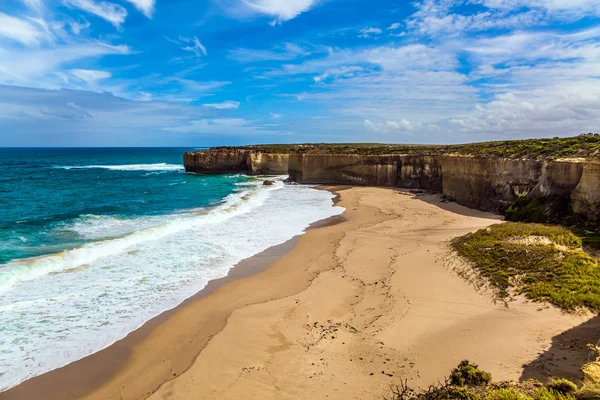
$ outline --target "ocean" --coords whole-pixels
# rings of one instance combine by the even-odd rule
[[[275,186],[262,186],[264,178],[241,175],[207,175],[186,174],[182,164],[183,153],[193,149],[0,149],[0,392],[29,378],[63,366],[109,346],[157,315],[176,306],[202,289],[208,281],[225,276],[236,263],[301,234],[312,223],[341,213],[344,209],[333,206],[333,194],[302,185],[285,185],[282,177],[277,177]]]

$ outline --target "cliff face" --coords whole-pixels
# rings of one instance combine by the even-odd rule
[[[322,183],[331,184],[342,184],[384,186],[393,186],[409,188],[417,188],[438,191],[442,192],[442,182],[441,165],[438,158],[433,156],[391,156],[339,155],[298,154],[290,156],[289,171],[290,179],[299,183],[314,184]]]
[[[288,173],[289,155],[285,154],[252,153],[248,153],[246,160],[246,164],[248,167],[248,173],[252,175],[284,175]]]
[[[600,223],[600,161],[590,162],[588,161],[582,164],[582,175],[578,185],[570,195],[573,211],[577,214],[585,216],[589,219]]]
[[[314,184],[319,183],[334,184],[389,186],[395,186],[398,170],[399,156],[368,156],[346,155],[290,155],[289,173],[292,180],[301,183]]]
[[[541,168],[539,162],[527,160],[509,160],[452,156],[443,156],[441,160],[443,175],[442,192],[449,198],[469,207],[490,211],[498,211],[509,206],[519,196],[528,194],[537,186]]]
[[[333,154],[273,154],[241,150],[209,151],[185,154],[186,171],[208,173],[241,172],[252,174],[289,174],[291,181],[307,184],[339,184],[385,186],[425,189],[439,192],[463,205],[487,211],[503,212],[519,198],[526,196],[530,198],[553,198],[567,204],[571,212],[600,224],[600,160],[571,159],[548,161],[524,159],[508,159],[446,154],[442,155],[369,155]]]
[[[256,152],[245,150],[230,150],[226,151],[218,150],[207,150],[196,152],[189,152],[184,154],[184,165],[187,172],[211,174],[236,173],[243,172],[252,175],[283,175],[288,173],[288,162],[289,156],[286,154],[271,154]]]
[[[474,208],[491,211],[502,211],[508,208],[520,196],[555,198],[564,198],[570,200],[576,189],[582,181],[584,167],[587,161],[575,160],[556,161],[516,160],[497,159],[451,156],[443,156],[441,160],[443,173],[443,193],[461,204]],[[582,192],[589,193],[586,188]],[[596,179],[600,178],[599,174]]]

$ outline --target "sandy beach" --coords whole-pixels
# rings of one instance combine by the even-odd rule
[[[559,358],[553,349],[560,334],[584,325],[587,331],[596,333],[600,325],[591,315],[564,314],[553,308],[518,300],[507,305],[494,302],[491,294],[472,285],[455,272],[468,266],[451,254],[448,240],[501,221],[497,216],[443,201],[439,195],[413,194],[389,188],[331,187],[325,188],[339,194],[338,204],[346,208],[343,217],[316,227],[294,241],[262,255],[221,282],[215,283],[176,309],[157,318],[118,343],[83,360],[28,381],[0,395],[0,399],[161,399],[381,399],[391,385],[405,379],[415,385],[425,385],[442,378],[460,361],[467,358],[493,374],[495,380],[536,376],[540,379],[552,374],[574,377],[587,356],[585,339],[563,346]],[[539,362],[545,357],[553,362]]]

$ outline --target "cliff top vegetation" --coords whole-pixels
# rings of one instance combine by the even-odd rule
[[[246,150],[279,154],[344,154],[367,155],[427,155],[454,154],[506,158],[529,158],[533,159],[574,157],[583,158],[600,158],[600,134],[594,134],[590,133],[568,138],[556,138],[501,141],[451,145],[402,145],[369,143],[331,144],[320,143],[314,144],[282,144],[258,145],[235,147],[219,147],[213,149],[220,150]]]

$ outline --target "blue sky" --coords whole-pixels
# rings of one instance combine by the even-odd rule
[[[0,146],[207,146],[223,144],[325,142],[449,143],[533,137],[567,136],[600,130],[600,0],[425,0],[417,1],[357,0],[1,0],[0,5]]]

